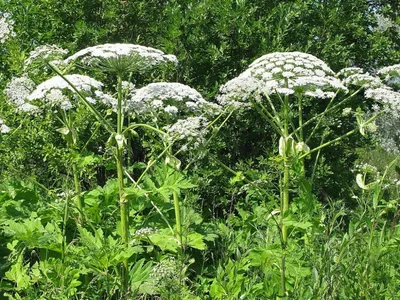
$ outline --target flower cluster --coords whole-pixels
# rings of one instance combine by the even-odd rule
[[[353,85],[358,87],[369,88],[378,88],[382,86],[383,84],[380,79],[374,76],[372,76],[367,73],[361,74],[363,73],[357,73],[346,76],[342,81],[345,86],[349,86]]]
[[[219,112],[219,106],[207,101],[194,89],[184,84],[176,83],[158,82],[160,83],[152,83],[144,87],[134,91],[134,93],[129,95],[127,102],[127,111],[133,111],[138,114],[157,113],[165,113],[170,116],[174,117],[186,113],[208,113],[213,114]]]
[[[5,43],[8,39],[15,36],[16,35],[13,29],[13,26],[14,22],[10,17],[9,13],[3,13],[0,18],[0,44],[1,44]]]
[[[148,236],[157,232],[158,230],[157,228],[145,227],[137,230],[136,230],[133,236],[138,237],[144,237]]]
[[[393,28],[396,33],[400,36],[400,25],[397,24],[389,18],[386,17],[378,14],[376,17],[377,19],[377,25],[375,28],[378,32],[382,32],[383,33],[390,29],[391,28]]]
[[[53,106],[58,106],[63,109],[67,110],[73,107],[69,99],[62,91],[66,91],[75,92],[71,86],[60,76],[56,76],[49,79],[38,85],[34,91],[26,97],[28,101],[40,100],[44,100],[46,105]],[[83,75],[72,74],[74,75],[65,75],[66,79],[79,91],[87,95],[92,93],[97,90],[101,90],[103,84],[100,82],[90,77]]]
[[[377,74],[384,80],[386,84],[398,90],[400,90],[400,64],[395,64],[395,65],[384,67],[378,70]]]
[[[79,60],[84,64],[90,66],[96,65],[103,59],[111,59],[123,57],[131,57],[129,56],[140,58],[143,62],[142,66],[152,67],[156,65],[171,63],[176,64],[178,63],[177,58],[173,55],[167,55],[158,49],[132,44],[120,44],[106,44],[89,47],[79,51],[73,55],[64,60],[64,63],[67,64]]]
[[[208,122],[206,118],[202,117],[190,117],[178,120],[175,124],[166,126],[165,129],[169,137],[168,137],[170,141],[185,141],[185,144],[181,147],[181,151],[185,151],[189,148],[197,148],[205,142],[205,137],[207,133],[207,128]]]
[[[383,81],[378,77],[372,76],[368,73],[364,73],[360,68],[347,68],[340,71],[337,76],[342,78],[343,84],[349,87],[363,87],[363,94],[365,98],[373,100],[375,103],[372,107],[372,113],[382,113],[377,120],[377,131],[376,133],[382,147],[387,151],[394,153],[400,153],[400,132],[397,130],[400,123],[400,92],[394,90],[391,86],[395,87],[396,83],[395,78],[400,79],[400,65],[394,65],[379,69],[377,73],[384,81]]]
[[[168,287],[172,288],[176,287],[175,284],[177,284],[179,280],[179,269],[178,262],[172,257],[163,260],[154,266],[150,274],[150,278],[152,279],[153,284],[159,288],[164,288]]]
[[[341,78],[346,78],[351,75],[358,74],[363,74],[364,72],[365,71],[361,68],[357,67],[348,67],[341,69],[337,74],[336,72],[336,77]]]
[[[63,57],[68,53],[68,50],[65,50],[55,45],[41,45],[36,48],[32,51],[30,52],[28,57],[24,62],[24,67],[25,69],[29,67],[37,64],[40,63],[52,61],[60,62]]]
[[[10,130],[10,128],[6,125],[2,119],[0,119],[0,133],[4,134],[9,132]]]
[[[241,74],[221,87],[218,99],[220,104],[225,105],[229,103],[235,106],[246,107],[247,104],[241,106],[239,102],[247,101],[251,95],[255,100],[260,100],[262,95],[270,95],[277,94],[284,95],[299,94],[315,98],[329,98],[334,97],[336,92],[340,90],[347,93],[347,89],[338,79],[333,76],[334,72],[321,60],[309,54],[298,52],[277,52],[265,55],[256,60]]]
[[[14,106],[18,112],[19,111],[31,113],[37,110],[37,107],[27,102],[26,99],[33,90],[35,86],[34,82],[25,75],[21,77],[14,77],[7,85],[4,92],[10,104]]]

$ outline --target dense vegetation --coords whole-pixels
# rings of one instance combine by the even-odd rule
[[[195,1],[3,0],[0,6],[0,298],[11,299],[400,299],[400,227],[399,223],[400,149],[400,5],[398,1],[314,1],[203,0]]]

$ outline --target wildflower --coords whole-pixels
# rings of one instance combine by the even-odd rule
[[[14,20],[10,19],[10,14],[8,13],[3,13],[0,18],[0,44],[4,44],[8,39],[13,37],[16,35],[13,29]]]
[[[171,141],[184,141],[185,145],[181,146],[181,151],[186,151],[189,149],[189,145],[193,148],[197,148],[205,142],[205,137],[208,131],[207,130],[208,120],[204,117],[187,117],[189,118],[179,120],[175,123],[171,125],[166,126],[165,129],[168,135],[169,135],[168,139]]]
[[[26,101],[27,96],[31,93],[35,86],[34,82],[25,75],[21,77],[14,77],[7,85],[4,91],[4,93],[10,104],[15,107],[17,111],[21,111],[31,113],[37,110],[37,107],[31,104]]]
[[[40,99],[45,100],[48,105],[53,106],[59,106],[64,109],[69,109],[73,107],[71,103],[69,103],[69,98],[65,96],[62,92],[62,90],[68,90],[73,93],[75,92],[71,86],[60,76],[56,76],[49,79],[38,85],[34,91],[29,95],[28,94],[27,100],[31,101]],[[94,90],[100,90],[104,84],[90,77],[83,75],[79,75],[75,74],[73,75],[65,75],[66,79],[79,91],[85,94],[90,94]]]
[[[133,111],[139,114],[145,114],[151,112],[165,112],[170,115],[175,116],[179,113],[185,112],[214,113],[219,110],[219,106],[207,101],[194,89],[186,85],[178,83],[172,83],[161,82],[157,83],[152,83],[142,88],[137,90],[131,95],[129,95],[127,102],[127,111]]]
[[[277,94],[285,95],[298,94],[305,94],[310,97],[323,98],[329,98],[333,96],[337,90],[348,91],[347,89],[337,78],[333,77],[334,73],[323,61],[309,54],[298,52],[277,52],[262,56],[251,64],[248,69],[235,78],[229,81],[220,88],[220,94],[217,98],[218,102],[223,105],[232,105],[245,108],[250,105],[238,104],[247,100],[251,97],[258,101],[262,100],[262,94],[270,95]]]
[[[400,64],[395,64],[395,65],[384,67],[379,69],[377,73],[378,75],[389,76],[400,76]]]
[[[68,64],[78,60],[85,65],[92,66],[102,67],[110,71],[124,72],[129,71],[138,71],[138,70],[171,63],[175,65],[178,63],[177,58],[173,55],[168,55],[158,49],[132,44],[120,44],[106,44],[89,47],[79,51],[73,55],[64,60],[64,64]]]
[[[388,87],[381,87],[379,88],[371,88],[366,90],[365,93],[365,97],[368,98],[372,99],[377,100],[384,103],[391,104],[392,106],[398,110],[400,110],[400,93],[395,91],[394,91]]]
[[[345,77],[346,78],[351,75],[357,74],[361,74],[364,73],[363,69],[358,67],[347,67],[349,68],[344,68],[339,71],[336,75],[336,77],[341,78]]]
[[[152,234],[157,232],[158,230],[157,228],[145,227],[140,229],[139,229],[135,231],[134,236],[139,237],[143,237],[148,236]]]
[[[349,116],[352,112],[352,108],[350,107],[346,107],[348,108],[344,108],[342,112],[342,116]]]
[[[0,133],[5,134],[9,132],[10,130],[10,128],[6,125],[2,119],[0,119]]]
[[[343,84],[347,86],[353,85],[366,88],[378,88],[382,86],[383,84],[380,79],[374,76],[372,76],[367,73],[363,74],[359,73],[355,73],[355,74],[350,75],[343,79]]]
[[[179,284],[179,273],[180,271],[178,262],[172,257],[163,260],[154,266],[151,273],[150,272],[150,277],[153,283],[158,289],[163,288],[167,288],[171,289],[176,288]]]
[[[28,57],[24,62],[24,67],[25,69],[31,66],[45,62],[54,61],[60,61],[64,55],[65,56],[68,52],[68,50],[65,50],[55,45],[42,45],[37,47],[32,51],[30,52]]]

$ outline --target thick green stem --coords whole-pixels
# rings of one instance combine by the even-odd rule
[[[173,197],[175,214],[176,224],[176,237],[178,241],[179,244],[178,249],[178,255],[180,259],[182,259],[183,249],[182,229],[181,222],[180,206],[178,193],[175,191],[173,191]]]
[[[302,142],[304,141],[303,128],[302,129],[303,123],[303,116],[302,103],[302,99],[301,95],[298,99],[298,103],[299,119],[299,124],[298,128],[301,128],[299,132],[299,138],[300,142]],[[304,178],[305,176],[305,168],[304,159],[302,159],[300,160],[301,166],[301,173]]]
[[[286,253],[285,255],[287,240],[287,228],[284,223],[284,219],[288,210],[289,206],[289,198],[290,176],[290,163],[288,153],[285,145],[282,155],[283,155],[283,168],[284,166],[283,177],[281,187],[281,205],[280,222],[282,238],[281,244],[282,250],[281,273],[281,283],[282,295],[286,295],[286,272],[285,265]],[[287,138],[289,137],[289,133],[288,129],[290,120],[289,119],[289,98],[286,94],[284,100],[283,110],[284,118],[284,135],[285,143],[287,143]]]
[[[78,207],[79,221],[78,223],[82,224],[84,221],[84,212],[83,214],[84,208],[84,202],[82,197],[81,196],[81,189],[79,177],[79,172],[77,167],[75,163],[73,163],[72,166],[74,179],[75,197],[77,204]]]
[[[117,90],[118,94],[117,117],[117,131],[115,136],[117,140],[116,151],[117,175],[118,180],[119,198],[120,206],[121,228],[121,234],[123,242],[126,248],[128,248],[129,242],[129,204],[124,192],[124,180],[123,163],[123,159],[124,139],[122,135],[123,124],[124,120],[124,111],[122,103],[123,98],[122,83],[122,76],[118,74],[118,81]],[[122,290],[123,294],[126,294],[128,290],[128,259],[123,260],[122,273]]]

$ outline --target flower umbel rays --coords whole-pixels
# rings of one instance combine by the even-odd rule
[[[73,55],[64,60],[65,65],[73,62],[78,61],[87,66],[91,66],[103,68],[110,71],[115,71],[119,73],[123,71],[125,72],[140,71],[140,70],[154,67],[158,65],[172,64],[176,65],[178,63],[177,58],[173,55],[168,55],[158,49],[132,44],[120,44],[106,44],[89,47],[79,51]]]

